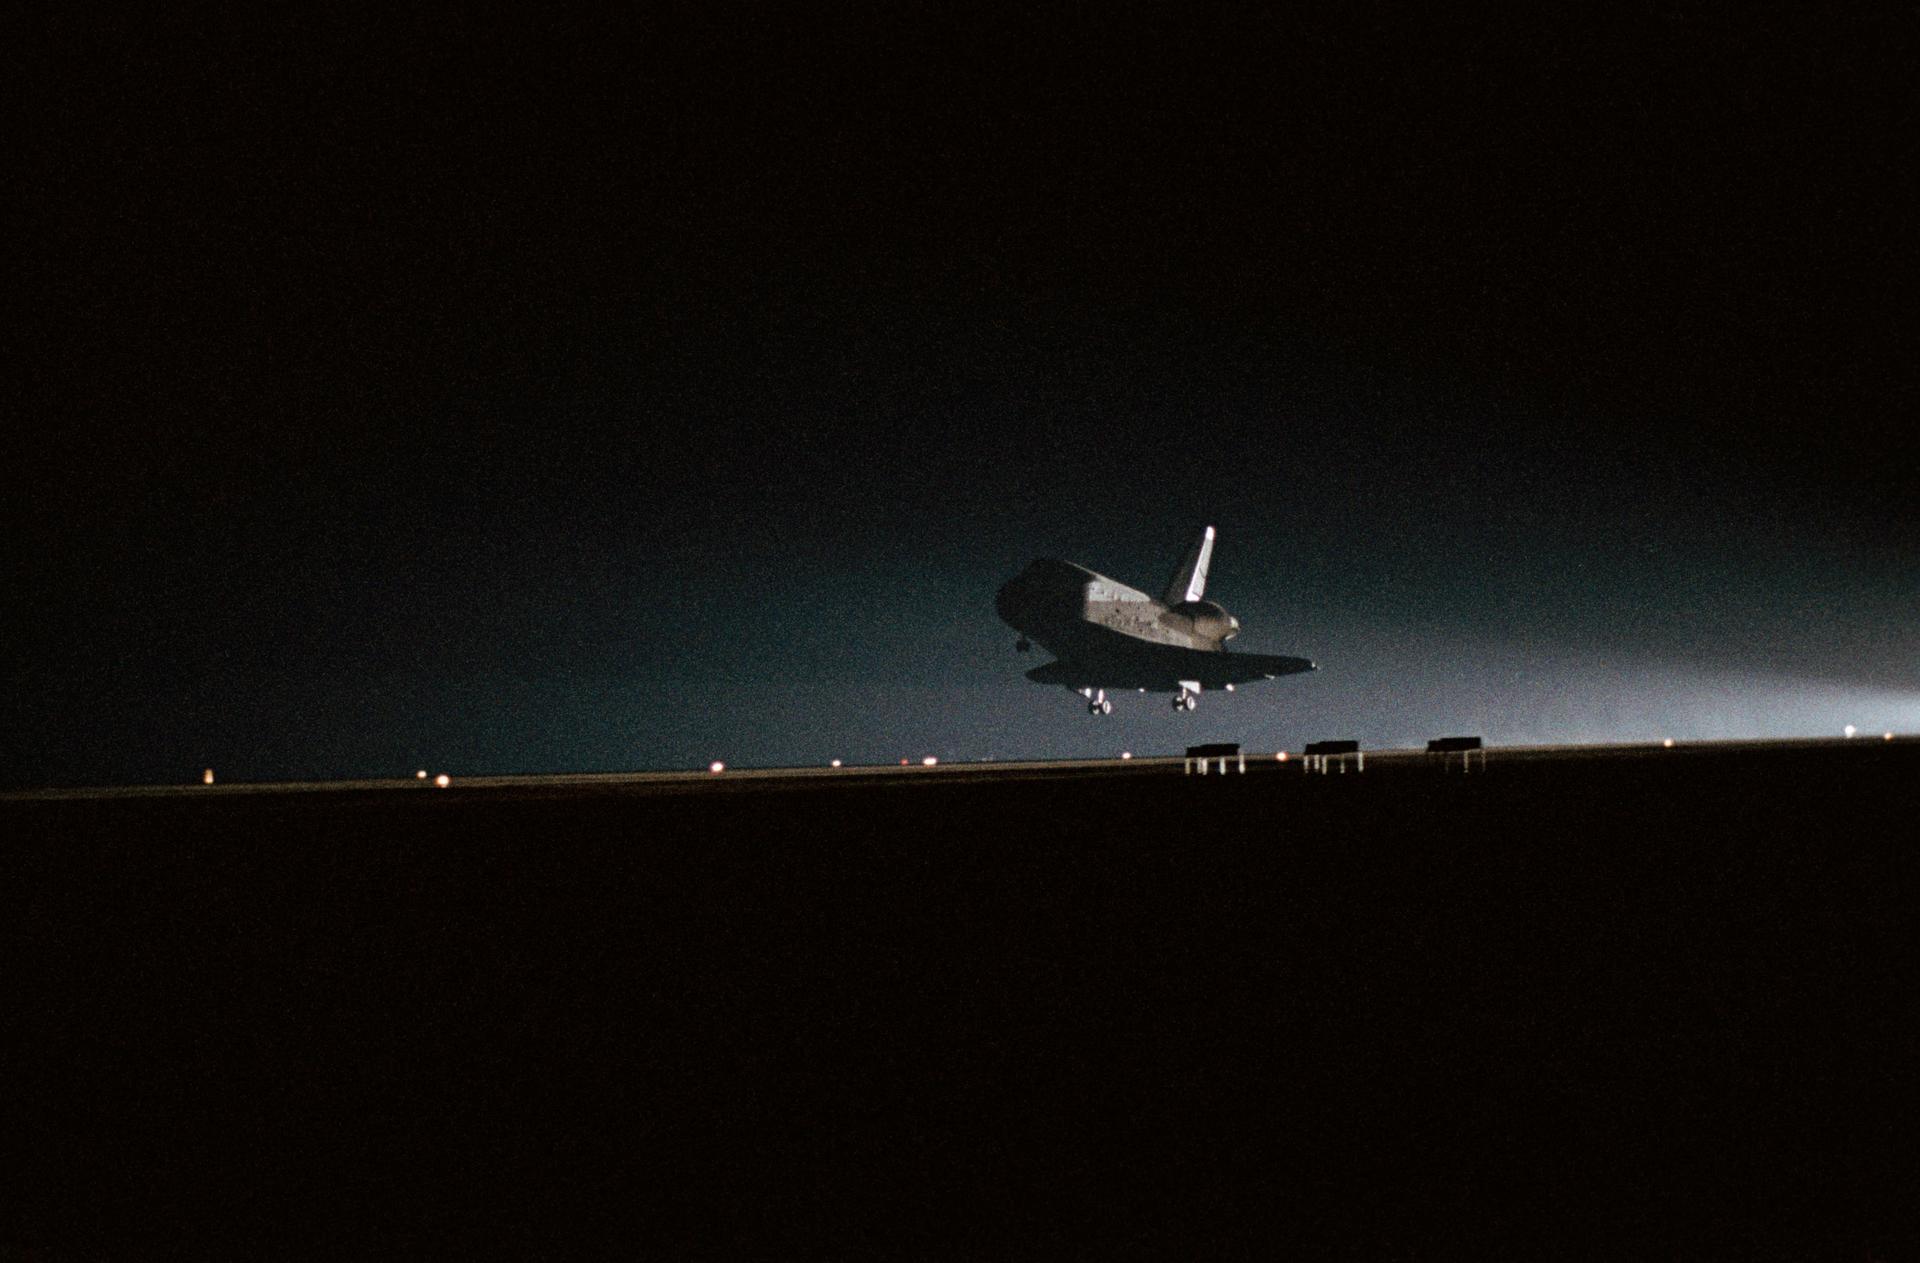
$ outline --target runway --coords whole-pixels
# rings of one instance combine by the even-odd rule
[[[671,1212],[651,1243],[670,1256],[789,1254],[797,1224],[828,1227],[824,1252],[1029,1257],[1082,1241],[1122,1257],[1283,1251],[1308,1256],[1701,1256],[1908,1257],[1915,1247],[1905,1152],[1916,1003],[1908,954],[1920,741],[1856,739],[1486,750],[1484,765],[1391,749],[1321,773],[1267,751],[1202,776],[1177,759],[483,777],[49,791],[0,801],[0,899],[14,1040],[7,1073],[19,1254],[139,1256],[152,1224],[193,1240],[239,1241],[232,1254],[541,1253],[586,1217],[635,1206]],[[909,1225],[870,1242],[856,1228],[907,1205]]]
[[[418,768],[421,774],[379,778],[161,784],[30,789],[0,792],[0,802],[192,797],[213,799],[261,795],[382,795],[432,792],[505,798],[568,795],[639,797],[840,786],[990,784],[1003,782],[1199,774],[1194,761],[1177,754],[1104,759],[948,762],[909,759],[898,763],[869,765],[706,768],[620,772],[493,774]],[[1437,771],[1482,774],[1501,770],[1522,772],[1574,765],[1629,771],[1653,761],[1698,763],[1758,762],[1790,769],[1794,759],[1879,758],[1896,749],[1903,759],[1920,752],[1920,736],[1888,733],[1826,738],[1587,745],[1490,746],[1449,760],[1419,748],[1366,749],[1356,758],[1336,758],[1323,771],[1310,765],[1299,751],[1246,750],[1222,769],[1216,759],[1205,773],[1258,776],[1365,775],[1393,777]]]

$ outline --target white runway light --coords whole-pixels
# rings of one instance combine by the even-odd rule
[[[721,761],[716,760],[710,763],[708,770],[711,774],[718,774],[724,772],[726,765]]]
[[[1856,735],[1857,729],[1855,725],[1849,724],[1843,728],[1843,734],[1845,738],[1850,739]]]
[[[450,775],[442,773],[434,778],[434,783],[437,787],[444,788],[450,786]]]
[[[842,760],[836,758],[831,761],[830,766],[833,768],[840,768],[842,765]]]
[[[937,765],[937,758],[934,756],[926,756],[922,761],[923,766],[931,767]]]
[[[428,775],[426,770],[422,769],[415,772],[416,779],[423,780],[427,779]]]
[[[215,776],[212,768],[204,769],[203,776],[203,783],[207,785],[211,785],[215,783]]]

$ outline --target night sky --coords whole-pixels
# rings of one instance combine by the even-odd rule
[[[1018,17],[966,5],[653,5],[617,24],[535,14],[432,21],[383,12],[280,18],[8,19],[8,259],[2,783],[16,785],[397,774],[569,770],[1175,752],[1189,740],[1418,742],[1446,731],[1545,742],[1920,730],[1920,460],[1916,460],[1915,19],[1889,5],[1761,16],[1675,3],[1491,19],[1354,4],[1315,20],[1175,5]],[[1191,717],[1133,695],[1098,722],[1071,693],[1028,683],[992,591],[1036,555],[1069,558],[1154,592],[1205,524],[1220,529],[1210,592],[1242,620],[1238,649],[1314,657],[1320,672],[1205,698]]]

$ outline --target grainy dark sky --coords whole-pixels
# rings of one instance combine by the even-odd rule
[[[661,5],[617,24],[530,13],[441,23],[374,12],[318,20],[56,17],[11,23],[8,354],[6,782],[180,779],[211,763],[234,776],[641,767],[1160,750],[1225,735],[1268,746],[1339,734],[1390,744],[1463,728],[1510,741],[1754,734],[1920,724],[1920,464],[1915,463],[1914,18],[1857,12],[1717,15],[1678,5],[1616,7],[1607,18],[1422,16],[1361,4],[1311,19],[1170,6],[1040,17],[945,6]],[[1323,670],[1174,715],[1148,697],[1096,727],[1071,695],[1027,683],[991,590],[1034,555],[1066,556],[1154,590],[1200,525],[1220,527],[1213,593],[1242,618],[1246,649],[1313,655]]]

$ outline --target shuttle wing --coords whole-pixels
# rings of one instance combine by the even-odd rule
[[[1027,678],[1040,683],[1062,685],[1069,688],[1136,688],[1159,692],[1177,692],[1184,682],[1197,681],[1207,690],[1316,670],[1310,659],[1285,656],[1216,652],[1134,642],[1127,645],[1112,644],[1083,660],[1052,662],[1026,672]]]

